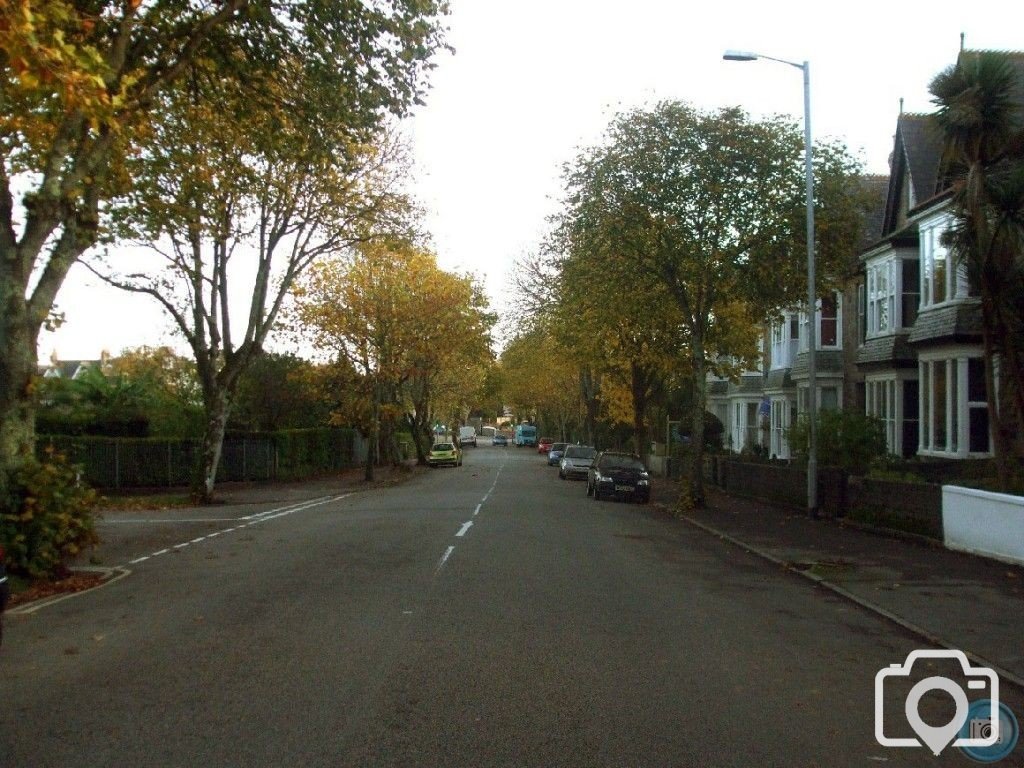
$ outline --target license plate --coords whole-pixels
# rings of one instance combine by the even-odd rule
[[[631,486],[625,485],[616,485],[614,489],[618,492],[631,492],[635,489]]]

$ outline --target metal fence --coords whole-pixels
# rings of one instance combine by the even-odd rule
[[[201,459],[201,443],[196,440],[174,439],[86,437],[72,436],[40,436],[37,445],[41,453],[49,447],[63,453],[73,462],[81,466],[85,480],[94,487],[109,489],[189,485]],[[256,480],[297,479],[358,466],[366,459],[367,443],[357,431],[349,429],[314,429],[225,438],[217,474],[217,482]]]

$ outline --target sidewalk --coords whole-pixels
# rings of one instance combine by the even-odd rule
[[[707,486],[707,508],[687,514],[684,520],[809,577],[874,611],[886,614],[908,629],[926,635],[929,645],[948,645],[975,656],[977,662],[996,667],[1002,676],[1024,687],[1024,568],[947,550],[938,545],[903,540],[842,525],[837,520],[812,520],[805,515],[761,502],[727,495],[713,486]],[[674,499],[668,486],[663,485],[662,499]]]

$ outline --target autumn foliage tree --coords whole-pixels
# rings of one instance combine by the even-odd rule
[[[572,250],[590,260],[593,268],[616,274],[633,274],[659,285],[676,305],[695,387],[691,434],[703,435],[707,374],[717,358],[737,352],[733,341],[755,336],[758,320],[779,307],[798,303],[804,277],[802,138],[797,126],[782,117],[754,121],[737,108],[704,113],[680,102],[663,102],[650,109],[635,109],[615,117],[601,143],[583,151],[565,172],[565,204],[559,224]],[[855,186],[848,183],[824,183],[818,187],[834,195],[817,202],[828,238],[818,242],[821,275],[836,275],[833,259],[847,258],[860,226],[859,212],[846,193]],[[816,149],[815,168],[819,175],[849,180],[857,167],[841,147],[825,145]],[[696,439],[690,477],[692,502],[703,504],[702,441]]]
[[[365,423],[359,424],[370,437],[371,449],[366,468],[367,479],[373,479],[376,446],[388,447],[400,420],[405,420],[412,432],[420,461],[424,461],[431,439],[430,429],[436,409],[467,399],[460,394],[463,380],[483,382],[482,364],[490,359],[490,329],[495,318],[487,312],[483,293],[472,279],[440,270],[433,255],[405,240],[382,240],[358,245],[351,256],[330,259],[316,265],[295,287],[294,324],[322,355],[357,374],[350,382]]]
[[[152,148],[162,119],[169,113],[160,99],[187,74],[248,90],[249,117],[273,100],[294,119],[302,118],[317,132],[339,124],[364,131],[377,127],[384,112],[402,113],[422,96],[432,55],[444,45],[440,21],[447,9],[443,0],[404,0],[370,4],[355,0],[320,3],[307,0],[286,0],[271,4],[255,0],[118,2],[103,0],[91,4],[50,0],[44,3],[10,2],[0,8],[0,57],[5,73],[0,82],[0,328],[0,498],[7,474],[32,453],[34,438],[33,380],[37,340],[71,266],[100,239],[107,202],[133,189],[127,159],[157,155],[169,147]],[[316,91],[316,102],[299,98]],[[278,77],[280,88],[265,89]]]

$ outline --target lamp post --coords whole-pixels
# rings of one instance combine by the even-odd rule
[[[727,50],[722,58],[729,61],[750,61],[765,59],[785,64],[803,70],[804,106],[805,181],[806,193],[807,285],[808,323],[808,438],[807,494],[808,513],[815,518],[818,511],[817,488],[817,422],[816,361],[816,302],[814,240],[813,177],[810,117],[810,105],[809,60],[799,63],[751,52]]]

